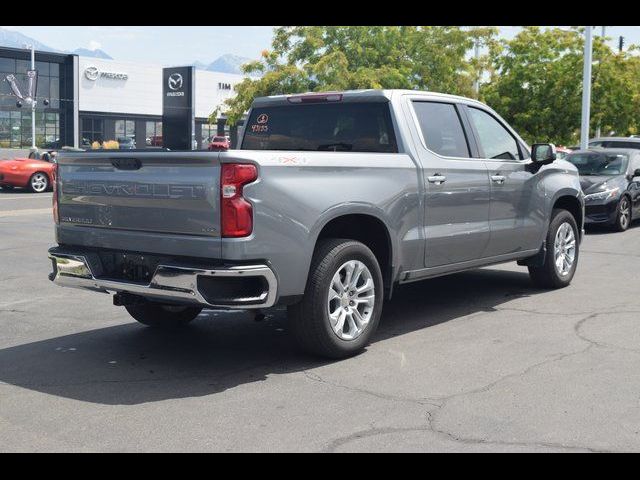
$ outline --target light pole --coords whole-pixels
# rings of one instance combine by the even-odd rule
[[[582,114],[581,127],[580,148],[583,150],[588,148],[590,111],[591,83],[592,53],[592,26],[586,26],[585,31],[584,61],[583,74]]]
[[[33,100],[31,103],[31,118],[32,140],[31,150],[35,152],[37,150],[36,143],[36,126],[35,117],[36,101],[35,92],[33,92]],[[31,70],[34,71],[35,69],[35,53],[33,45],[29,45],[28,47],[31,51]]]
[[[480,48],[479,41],[480,40],[476,39],[474,45],[474,55],[478,66],[479,68]],[[476,98],[479,98],[479,87],[481,71],[479,70],[476,77],[474,81],[474,85],[473,85],[476,96]]]
[[[601,36],[603,44],[605,42],[606,32],[606,26],[601,26]],[[601,134],[601,126],[599,121],[596,128],[595,138],[600,138]]]

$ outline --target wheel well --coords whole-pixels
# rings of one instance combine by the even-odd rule
[[[557,199],[553,207],[554,209],[558,208],[567,210],[573,215],[578,227],[580,231],[582,225],[583,219],[583,212],[580,204],[577,198],[570,196],[563,196]],[[579,231],[579,236],[582,233]]]
[[[392,280],[392,249],[389,233],[384,223],[375,217],[364,214],[351,214],[335,218],[325,225],[318,236],[318,240],[329,238],[342,238],[356,240],[366,245],[374,254],[380,266],[383,278],[385,292],[387,296],[391,293]]]

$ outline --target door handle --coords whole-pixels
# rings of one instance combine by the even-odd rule
[[[427,177],[427,179],[429,183],[433,183],[437,185],[439,185],[445,182],[447,177],[439,174],[435,174],[435,175]]]
[[[492,175],[491,178],[492,182],[499,184],[503,184],[505,182],[506,178],[505,176],[501,175]]]

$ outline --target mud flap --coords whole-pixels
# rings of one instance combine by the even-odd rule
[[[517,261],[517,264],[521,266],[525,266],[540,267],[544,266],[546,255],[547,250],[546,245],[546,241],[545,241],[537,254],[531,257]]]

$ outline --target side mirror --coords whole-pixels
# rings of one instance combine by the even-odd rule
[[[532,145],[531,156],[534,162],[542,164],[547,164],[555,161],[557,157],[556,152],[556,148],[554,144],[546,143],[537,143]]]
[[[640,177],[640,168],[636,169],[633,173],[632,178]]]

